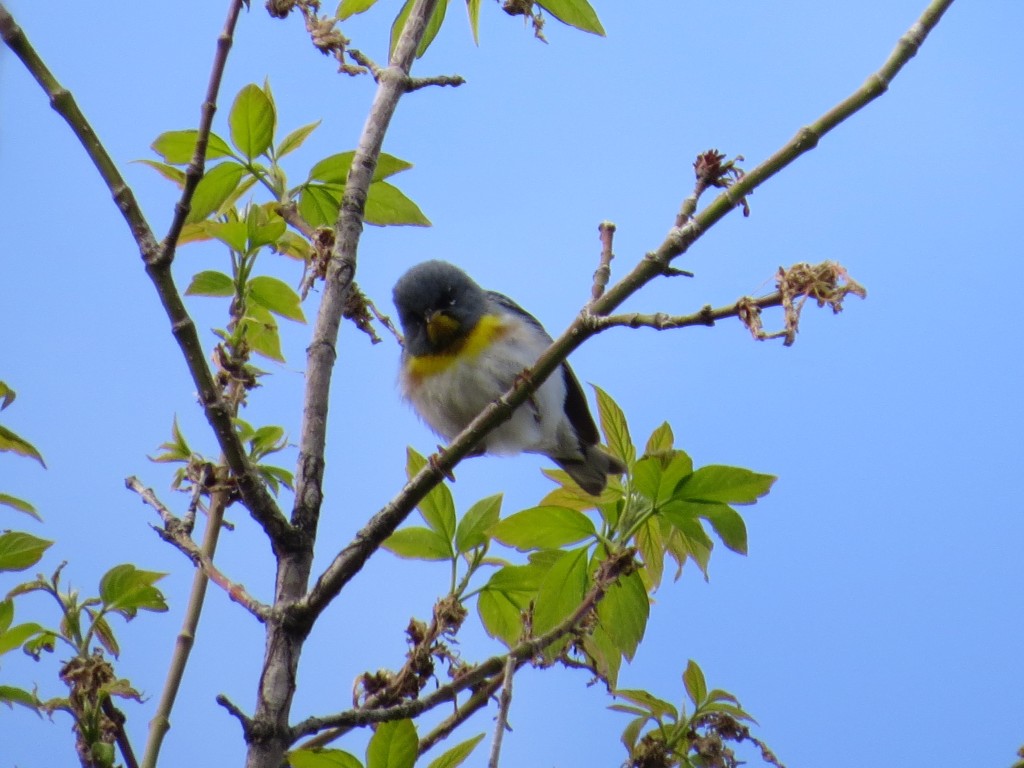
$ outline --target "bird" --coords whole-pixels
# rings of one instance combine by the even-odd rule
[[[506,392],[553,341],[538,320],[504,294],[482,289],[465,271],[447,262],[432,259],[413,266],[394,284],[393,299],[404,335],[399,378],[400,392],[433,431],[450,442],[487,406]],[[608,475],[621,475],[627,469],[624,463],[601,448],[599,434],[582,388],[568,363],[563,363],[510,418],[483,438],[478,452],[508,456],[524,452],[545,454],[567,473],[586,493],[598,497],[606,487]]]

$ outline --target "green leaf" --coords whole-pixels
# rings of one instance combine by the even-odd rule
[[[693,560],[701,570],[707,581],[708,575],[708,564],[713,547],[713,543],[697,519],[684,518],[672,521],[674,528],[667,540],[667,549],[674,557],[681,568],[686,558]]]
[[[314,164],[309,172],[308,180],[340,185],[345,186],[355,151],[347,151],[326,157]]]
[[[294,768],[363,768],[359,759],[349,753],[336,749],[300,749],[287,752],[288,764]]]
[[[450,542],[437,532],[428,528],[420,527],[410,527],[398,530],[383,542],[382,546],[402,558],[435,561],[450,560],[454,555]]]
[[[698,707],[702,705],[707,697],[707,688],[705,678],[703,673],[699,666],[691,658],[688,662],[687,667],[683,675],[683,682],[688,696],[693,704]]]
[[[186,219],[186,223],[200,222],[219,210],[236,189],[246,172],[243,166],[230,160],[210,168],[198,184],[192,199],[190,212]]]
[[[428,768],[456,768],[464,762],[483,738],[485,734],[481,733],[451,748],[430,763]]]
[[[42,517],[38,513],[33,505],[26,501],[8,494],[0,493],[0,505],[9,507],[29,515],[37,520],[42,521]]]
[[[343,21],[352,16],[366,11],[375,4],[378,0],[342,0],[337,9],[336,14],[339,20]]]
[[[175,416],[172,421],[172,440],[161,444],[159,448],[164,449],[165,452],[155,457],[149,457],[151,461],[158,463],[186,462],[191,458],[192,452],[180,429]]]
[[[328,156],[316,163],[310,170],[308,180],[327,183],[345,185],[355,154],[352,150]],[[377,182],[413,167],[411,163],[384,152],[381,152],[371,182]]]
[[[262,88],[254,84],[243,86],[236,97],[228,117],[232,142],[246,158],[251,159],[265,153],[272,143],[276,119],[275,110],[271,100]]]
[[[667,452],[672,450],[674,442],[674,436],[671,428],[668,422],[663,422],[659,427],[654,430],[648,440],[645,449],[644,455],[649,456]]]
[[[248,441],[250,445],[250,455],[257,459],[272,453],[282,450],[287,444],[283,427],[275,425],[267,425],[254,431]]]
[[[301,146],[313,131],[319,126],[322,121],[317,119],[317,121],[303,126],[290,132],[280,143],[276,149],[275,155],[279,159],[290,153]]]
[[[294,490],[294,478],[293,473],[283,468],[261,464],[256,469],[276,494],[279,490],[278,486],[282,485],[290,490]]]
[[[674,497],[683,500],[713,502],[722,502],[728,504],[750,504],[768,493],[777,478],[770,475],[756,473],[743,468],[715,465],[710,465],[699,469],[679,482],[675,490]]]
[[[498,522],[503,495],[497,494],[477,501],[465,514],[459,522],[455,534],[456,549],[458,553],[463,554],[483,545],[489,540],[488,530]]]
[[[305,262],[308,258],[311,250],[309,242],[295,233],[287,230],[275,243],[271,244],[274,251],[278,253],[293,259]]]
[[[667,715],[674,719],[678,719],[678,714],[674,705],[655,696],[644,690],[636,689],[622,689],[613,691],[613,696],[624,699],[634,704],[642,710],[649,713],[654,718],[659,720]]]
[[[635,572],[621,578],[609,587],[597,610],[600,623],[625,658],[631,661],[644,634],[650,610],[650,601],[642,579],[639,573]]]
[[[601,427],[605,437],[608,447],[612,454],[631,467],[636,459],[636,452],[630,436],[625,416],[622,410],[608,394],[595,385],[591,385],[596,392]]]
[[[0,655],[4,654],[12,650],[19,648],[31,638],[46,630],[38,624],[33,622],[21,624],[12,626],[1,634],[0,632]]]
[[[247,295],[249,300],[282,317],[299,322],[305,322],[305,318],[300,305],[300,297],[292,288],[279,279],[267,276],[258,276],[251,279],[247,285]]]
[[[245,222],[235,220],[226,222],[216,221],[202,221],[203,228],[209,235],[225,244],[234,251],[240,253],[246,253],[247,229]]]
[[[23,532],[9,531],[0,535],[0,571],[23,571],[35,565],[53,542],[41,539]]]
[[[417,49],[416,58],[422,57],[436,36],[442,24],[446,14],[448,0],[438,0],[433,12],[427,23],[425,31]],[[413,0],[407,0],[393,22],[391,30],[391,39],[389,49],[389,60],[393,55],[398,41],[412,7]]]
[[[622,652],[612,640],[603,626],[597,624],[583,640],[584,649],[594,662],[597,671],[613,688],[617,683],[617,679],[622,659]]]
[[[516,643],[522,636],[522,607],[507,593],[499,591],[485,589],[479,593],[477,600],[477,611],[482,624],[489,636],[500,640],[510,647]]]
[[[456,518],[454,502],[449,488],[443,483],[434,487],[419,504],[418,508],[422,517],[429,527],[450,542],[454,539],[456,528]],[[409,479],[415,476],[427,463],[425,458],[410,447],[407,451],[407,461],[406,472]]]
[[[333,226],[337,218],[343,187],[337,184],[327,185],[308,182],[302,186],[299,197],[298,208],[300,214],[312,227]]]
[[[35,697],[29,692],[19,688],[4,685],[0,685],[0,701],[13,709],[13,704],[18,704],[26,707],[34,711],[38,711]]]
[[[475,44],[479,46],[479,17],[481,5],[481,0],[467,0],[467,9],[471,28]]]
[[[129,618],[134,617],[138,610],[161,612],[169,610],[162,594],[153,584],[167,574],[140,570],[131,564],[122,564],[108,570],[101,579],[99,587],[100,597],[106,610],[117,612]]]
[[[416,730],[410,719],[381,723],[370,741],[366,753],[366,768],[413,768],[417,756],[418,740]]]
[[[277,324],[270,312],[258,304],[251,304],[247,309],[247,315],[242,319],[241,327],[247,342],[254,352],[281,363],[285,362],[281,349],[280,338]]]
[[[587,0],[538,0],[537,5],[543,8],[560,21],[575,28],[598,35],[604,36],[605,32],[593,8]]]
[[[642,729],[649,719],[646,715],[634,719],[627,725],[622,734],[620,741],[626,748],[628,752],[632,753],[638,738]]]
[[[134,161],[146,165],[155,170],[163,177],[174,183],[179,189],[184,186],[185,178],[185,173],[184,171],[169,164],[147,159],[142,159]]]
[[[541,635],[552,629],[569,616],[581,603],[585,593],[587,580],[587,548],[583,547],[562,553],[561,557],[557,560],[542,580],[538,592],[535,605],[533,624],[534,635]]]
[[[13,452],[19,455],[37,460],[44,468],[46,465],[39,451],[30,443],[22,438],[12,431],[0,425],[0,452]]]
[[[248,242],[247,251],[252,252],[265,245],[274,244],[285,233],[287,226],[283,218],[267,206],[251,206],[246,221],[246,230]]]
[[[516,513],[501,521],[492,529],[491,534],[494,538],[521,551],[540,549],[552,549],[575,543],[596,535],[596,530],[591,520],[580,512],[566,507],[550,506],[539,506]]]
[[[196,129],[171,131],[160,134],[150,147],[157,153],[162,156],[165,162],[175,165],[186,165],[192,161],[198,134]],[[211,132],[208,139],[206,157],[207,161],[223,157],[231,156],[232,152],[226,142],[216,134]]]
[[[193,276],[192,280],[185,292],[186,295],[190,295],[214,297],[225,297],[234,295],[235,291],[234,283],[231,277],[221,272],[209,270],[200,272]]]
[[[377,181],[370,185],[366,202],[364,218],[367,224],[382,226],[431,226],[431,222],[425,216],[417,205],[396,187],[384,181]]]
[[[743,518],[735,509],[723,504],[702,504],[699,513],[701,517],[708,521],[725,546],[738,553],[744,555],[748,554],[748,547],[747,532]]]
[[[635,536],[635,544],[638,548],[644,567],[641,576],[647,580],[649,590],[653,592],[660,584],[663,576],[665,549],[666,545],[662,532],[662,521],[656,517],[652,517],[638,530]]]
[[[498,638],[510,646],[517,642],[522,636],[522,613],[536,593],[545,574],[550,567],[532,563],[524,566],[506,566],[493,573],[478,596],[477,608],[482,624],[490,636]],[[556,552],[556,556],[562,555]]]
[[[0,634],[4,633],[13,623],[14,609],[13,600],[9,598],[0,601]]]
[[[116,658],[120,653],[120,647],[118,643],[111,627],[104,617],[94,618],[92,627],[95,636],[109,653]],[[89,615],[93,615],[92,610]]]
[[[16,392],[4,382],[0,380],[0,411],[6,409],[16,398]]]

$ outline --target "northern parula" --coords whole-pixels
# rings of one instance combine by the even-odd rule
[[[462,270],[446,262],[433,260],[412,267],[397,282],[392,293],[404,334],[400,379],[401,392],[433,430],[449,441],[462,431],[483,409],[509,389],[517,377],[533,366],[552,340],[538,321],[505,295],[483,289]],[[608,475],[624,473],[627,467],[599,447],[599,435],[579,382],[566,362],[533,393],[532,397],[482,440],[481,450],[492,454],[541,453],[552,459],[587,493],[598,496],[606,486]]]

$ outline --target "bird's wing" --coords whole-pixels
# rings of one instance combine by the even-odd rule
[[[563,362],[561,367],[566,389],[566,397],[564,405],[564,411],[578,437],[583,445],[594,445],[600,443],[600,436],[588,406],[584,392],[577,378],[567,362]],[[539,330],[550,343],[552,339],[537,319],[526,311],[510,298],[497,292],[487,291],[489,299],[505,310],[521,317]]]

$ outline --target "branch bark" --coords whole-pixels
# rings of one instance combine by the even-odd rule
[[[341,319],[353,282],[367,196],[387,130],[400,98],[407,92],[413,59],[438,0],[416,0],[413,4],[389,64],[377,73],[377,90],[353,158],[335,227],[335,245],[325,278],[324,290],[307,355],[306,383],[291,526],[301,534],[304,545],[292,552],[279,552],[274,606],[279,609],[288,608],[307,594],[315,538],[323,496],[324,455],[331,377],[337,357],[336,346]],[[247,768],[279,768],[291,740],[289,718],[301,651],[312,622],[304,616],[289,611],[285,621],[267,622],[264,662],[252,724],[247,736],[248,745]]]

